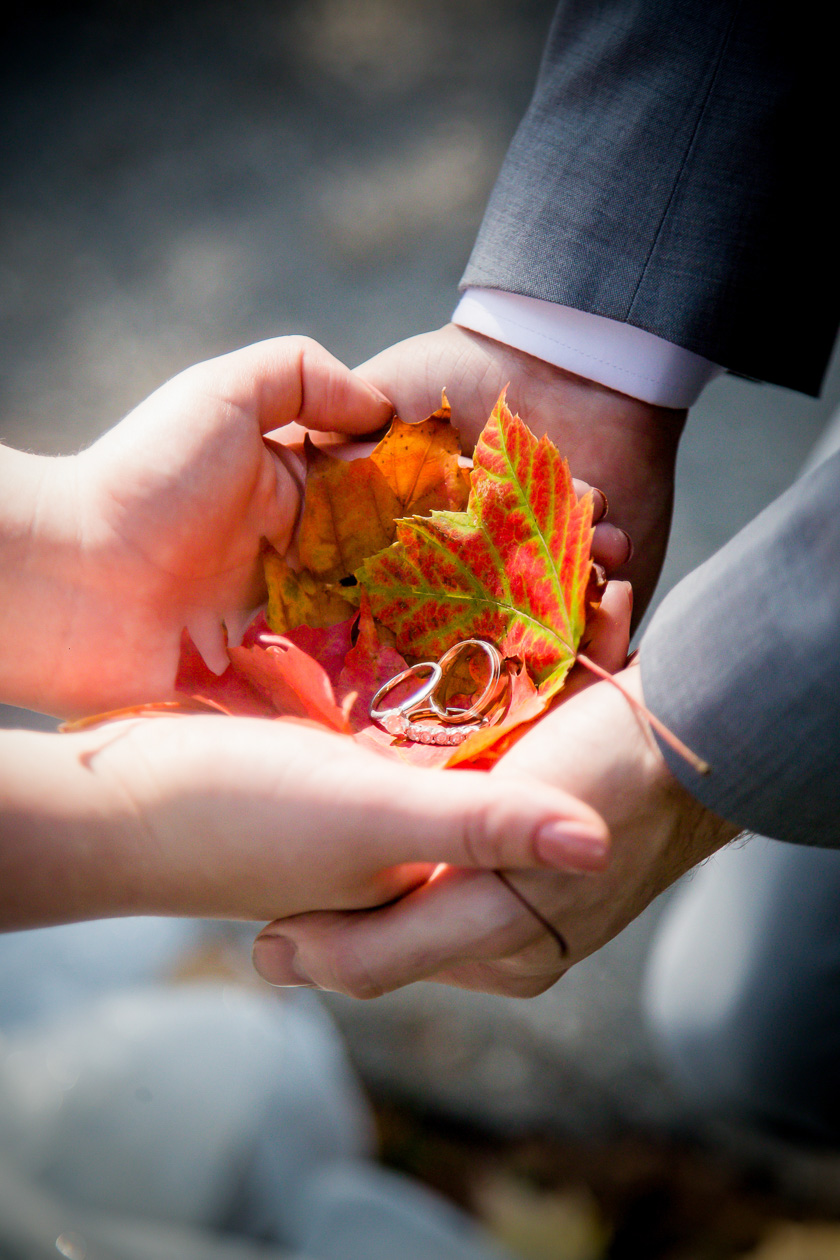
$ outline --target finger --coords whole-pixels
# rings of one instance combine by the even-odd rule
[[[595,528],[592,547],[592,558],[607,570],[611,571],[629,562],[633,554],[633,545],[630,535],[621,528],[605,522],[610,507],[605,494],[600,489],[592,487],[584,481],[574,477],[573,484],[578,498],[591,491],[593,497],[593,512],[592,521]]]
[[[534,993],[552,982],[565,968],[556,942],[498,879],[490,874],[449,869],[389,907],[346,914],[311,914],[273,922],[256,939],[253,954],[255,968],[263,978],[276,985],[308,985],[341,992],[359,998],[372,998],[418,980],[452,974],[465,979],[483,977],[495,991],[511,992],[510,984],[524,986],[527,976]],[[508,966],[496,966],[504,958]]]
[[[393,416],[393,406],[375,386],[352,372],[314,340],[300,336],[289,336],[260,342],[203,364],[191,370],[205,374],[210,385],[243,409],[255,410],[263,433],[296,421],[307,428],[353,434],[369,433],[381,427]]]
[[[627,665],[627,652],[630,648],[630,625],[633,608],[633,589],[631,583],[612,581],[604,589],[601,604],[589,619],[581,641],[581,651],[609,673],[616,674]]]
[[[342,776],[344,794],[333,788],[330,814],[335,813],[337,824],[352,834],[366,831],[366,858],[377,870],[408,862],[443,862],[462,867],[521,869],[541,867],[567,871],[598,871],[606,868],[609,850],[609,834],[601,817],[590,807],[561,789],[525,776],[498,781],[476,770],[450,773],[386,763],[371,754],[370,761],[354,763],[351,777]]]
[[[445,387],[456,414],[462,409],[452,399],[453,390],[458,396],[463,369],[461,363],[452,359],[448,339],[438,334],[421,334],[386,348],[354,369],[354,373],[361,379],[366,380],[393,400],[398,415],[408,423],[422,421],[440,405],[441,389]],[[482,402],[479,407],[488,417],[492,405],[485,407]],[[463,361],[463,347],[459,347],[460,357]]]
[[[593,497],[593,524],[606,518],[609,508],[608,501],[603,491],[597,488],[592,487],[588,483],[577,478],[573,478],[574,491],[579,499],[591,490]]]
[[[607,583],[600,606],[588,620],[580,646],[580,651],[612,675],[625,667],[629,648],[633,602],[632,583],[614,580]],[[578,664],[571,671],[564,686],[561,699],[564,703],[577,693],[598,682],[598,678],[583,665]]]
[[[579,649],[609,673],[615,673],[625,667],[629,647],[633,600],[633,590],[631,582],[614,580],[607,583],[599,608],[588,620]]]
[[[632,539],[624,530],[610,523],[602,522],[595,525],[592,546],[592,557],[595,562],[603,566],[606,571],[613,571],[630,560],[633,553]]]

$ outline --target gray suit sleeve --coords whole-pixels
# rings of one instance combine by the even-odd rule
[[[554,20],[532,103],[508,152],[462,283],[538,297],[638,326],[741,374],[817,394],[837,327],[838,235],[830,219],[834,203],[826,188],[826,127],[837,106],[826,98],[836,75],[821,64],[828,46],[806,11],[798,17],[774,0],[562,0]]]
[[[782,840],[840,848],[840,451],[801,479],[698,570],[689,575],[670,593],[653,619],[640,648],[645,701],[654,712],[713,768],[703,779],[669,749],[660,745],[673,773],[695,797],[722,816],[750,830]]]

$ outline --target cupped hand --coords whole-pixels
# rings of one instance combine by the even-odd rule
[[[263,594],[260,552],[264,538],[284,552],[294,528],[301,496],[294,476],[276,450],[262,439],[266,433],[296,419],[311,428],[357,434],[383,425],[393,413],[388,401],[311,340],[292,336],[264,342],[190,368],[167,383],[88,450],[72,459],[42,461],[38,530],[40,607],[32,590],[22,607],[30,630],[13,701],[64,715],[95,712],[170,696],[175,678],[181,630],[186,626],[211,668],[221,673],[226,666],[225,629],[234,641]],[[31,696],[21,691],[27,666],[35,681]]]
[[[474,443],[502,388],[509,384],[508,401],[537,435],[547,433],[569,462],[573,474],[603,491],[609,500],[610,520],[633,539],[633,557],[626,560],[630,548],[624,543],[624,563],[615,576],[631,579],[635,593],[635,618],[640,618],[649,601],[662,566],[671,518],[676,451],[686,412],[656,407],[593,383],[483,336],[451,324],[396,344],[357,368],[355,372],[387,395],[404,421],[420,420],[439,405],[441,388],[445,386],[465,446]],[[621,544],[614,539],[612,557]]]
[[[517,996],[532,996],[550,986],[573,964],[608,941],[676,878],[730,839],[738,829],[705,810],[672,777],[647,726],[616,688],[604,681],[588,686],[579,673],[561,704],[532,728],[497,766],[490,777],[518,794],[545,782],[562,788],[596,808],[611,830],[611,853],[608,868],[600,873],[506,871],[506,884],[492,874],[452,866],[387,907],[352,914],[316,913],[269,925],[255,946],[255,963],[262,976],[274,983],[308,983],[366,998],[423,979]],[[610,672],[620,668],[626,654],[630,596],[624,584],[613,583],[589,652]],[[642,702],[639,668],[631,665],[617,677]],[[295,972],[287,966],[293,955]]]

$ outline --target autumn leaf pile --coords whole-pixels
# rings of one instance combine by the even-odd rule
[[[501,396],[476,445],[472,473],[461,466],[459,444],[445,397],[440,410],[418,425],[397,421],[369,456],[346,462],[306,441],[306,479],[295,566],[272,550],[264,557],[269,606],[249,628],[241,645],[230,649],[231,665],[221,679],[212,674],[185,636],[176,686],[185,708],[208,706],[221,712],[308,720],[419,764],[489,766],[545,708],[561,687],[575,657],[593,596],[591,580],[592,494],[577,498],[566,462],[547,438],[537,439]],[[378,689],[411,663],[437,659],[451,646],[469,637],[491,641],[503,655],[508,681],[503,707],[494,721],[454,748],[425,745],[387,735],[369,719],[370,701]]]

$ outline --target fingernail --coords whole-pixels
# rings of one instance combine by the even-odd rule
[[[593,522],[597,522],[606,518],[609,510],[609,505],[606,495],[599,489],[595,488],[593,491],[594,504],[593,502]]]
[[[271,934],[257,937],[252,950],[252,962],[257,973],[270,984],[279,987],[317,987],[300,966],[297,956],[297,949],[293,942],[284,936]]]
[[[393,416],[394,408],[392,402],[387,398],[385,394],[370,382],[365,381],[371,394],[374,398],[376,402],[387,407]]]
[[[634,554],[634,545],[631,536],[624,530],[620,528],[620,531],[626,539],[628,552],[624,563],[628,563]]]
[[[606,867],[610,844],[603,834],[583,824],[553,821],[542,825],[536,835],[535,846],[538,857],[554,868],[582,873],[601,871]]]

